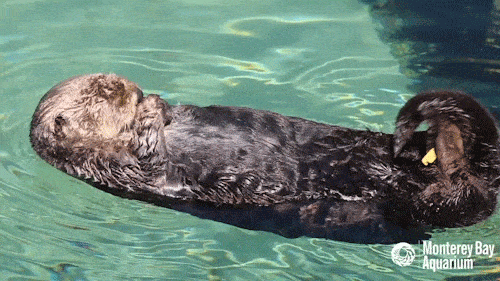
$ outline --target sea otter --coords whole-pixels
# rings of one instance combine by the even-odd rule
[[[310,236],[362,243],[391,243],[401,241],[415,242],[428,237],[427,231],[433,228],[469,226],[485,219],[495,211],[500,174],[497,124],[488,111],[469,95],[457,92],[428,92],[420,94],[409,100],[399,113],[394,134],[350,129],[248,108],[221,106],[198,107],[191,105],[171,105],[153,93],[145,97],[136,84],[114,74],[92,74],[68,79],[50,89],[41,100],[33,116],[30,135],[31,144],[38,155],[52,165],[103,190],[122,197],[141,200],[206,218],[249,229],[270,231],[287,237]],[[422,122],[428,123],[428,131],[416,131]]]

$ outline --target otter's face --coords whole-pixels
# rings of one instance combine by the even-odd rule
[[[164,126],[170,122],[166,113],[168,104],[156,95],[149,95],[146,99],[136,84],[116,75],[93,74],[71,78],[53,87],[42,99],[33,116],[30,135],[32,146],[39,156],[56,167],[74,176],[81,177],[107,186],[135,188],[139,186],[149,179],[141,174],[142,168],[138,157],[146,157],[151,154],[158,155],[165,151],[163,136]]]
[[[69,79],[54,87],[44,96],[35,113],[32,125],[32,133],[42,130],[46,134],[52,135],[54,139],[60,142],[65,141],[87,140],[102,141],[116,139],[120,133],[126,132],[132,127],[137,110],[137,105],[142,99],[142,92],[136,84],[115,75],[94,74],[96,75],[80,76]]]
[[[124,155],[135,154],[132,150],[137,149],[138,135],[145,131],[144,127],[159,123],[163,125],[165,113],[165,102],[155,95],[143,99],[143,93],[136,84],[113,74],[94,74],[71,78],[53,87],[42,99],[33,116],[30,135],[33,148],[46,161],[70,173],[75,168],[92,159],[128,159]],[[161,126],[155,126],[157,130]]]

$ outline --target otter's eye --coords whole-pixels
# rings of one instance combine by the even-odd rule
[[[58,115],[54,120],[55,124],[54,133],[55,137],[60,140],[65,138],[65,135],[63,131],[63,126],[67,123],[65,119],[60,115]]]
[[[55,119],[55,121],[54,119],[56,125],[58,126],[62,126],[66,124],[66,120],[60,115],[58,115]]]

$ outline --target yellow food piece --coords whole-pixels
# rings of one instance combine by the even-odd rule
[[[429,164],[433,163],[437,158],[436,153],[434,147],[427,152],[427,154],[422,158],[422,162],[426,167]]]

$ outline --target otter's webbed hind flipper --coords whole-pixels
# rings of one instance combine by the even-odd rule
[[[483,106],[470,96],[464,93],[444,91],[445,92],[429,92],[420,94],[409,100],[400,111],[397,118],[396,129],[394,136],[394,153],[396,157],[400,154],[407,143],[413,136],[414,132],[422,122],[426,122],[429,126],[428,132],[431,136],[427,143],[428,147],[436,144],[432,142],[437,136],[439,129],[445,128],[445,125],[455,125],[456,129],[448,129],[452,131],[458,129],[460,131],[466,155],[469,156],[486,144],[496,146],[498,139],[497,125],[492,115]]]
[[[416,162],[414,166],[406,172],[411,173],[418,171],[428,176],[429,181],[425,186],[421,186],[412,196],[412,201],[415,207],[413,216],[419,217],[418,221],[436,226],[451,227],[467,225],[471,225],[484,219],[492,213],[496,204],[500,174],[498,146],[498,131],[496,122],[490,113],[472,97],[464,93],[445,91],[443,92],[430,92],[419,94],[407,102],[398,115],[394,137],[394,158],[403,157],[410,144],[415,142],[414,138],[418,135],[421,141],[425,142],[426,150],[431,157],[425,156],[421,163]],[[422,122],[428,123],[429,129],[425,132],[414,132]]]

